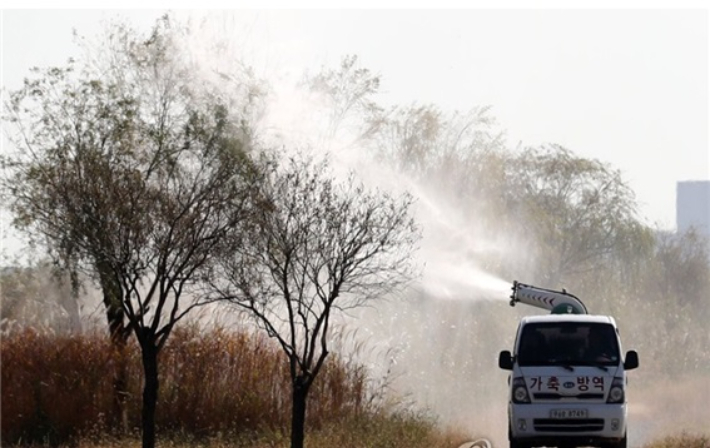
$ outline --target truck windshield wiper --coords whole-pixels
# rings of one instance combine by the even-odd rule
[[[580,361],[576,363],[577,365],[592,366],[600,369],[604,371],[608,371],[608,367],[602,364],[593,362],[585,361]]]
[[[554,358],[548,360],[548,365],[552,365],[559,366],[573,373],[574,369],[574,368],[567,359],[563,360],[559,360]]]
[[[601,364],[597,363],[590,363],[590,365],[591,365],[606,372],[608,371],[608,367],[605,366]]]

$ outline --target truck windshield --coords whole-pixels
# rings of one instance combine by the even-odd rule
[[[554,323],[534,323],[525,325],[522,332],[518,349],[517,358],[519,366],[580,365],[594,365],[598,366],[617,365],[620,359],[618,343],[614,327],[608,324],[581,322],[558,322]]]

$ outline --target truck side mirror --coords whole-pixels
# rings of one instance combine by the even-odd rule
[[[500,352],[499,357],[498,364],[501,369],[508,370],[512,370],[513,368],[513,360],[510,351],[505,350]]]
[[[639,365],[639,360],[637,352],[633,350],[631,350],[627,352],[624,363],[624,369],[627,370],[631,370],[637,368]]]

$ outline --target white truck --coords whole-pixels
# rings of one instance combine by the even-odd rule
[[[510,306],[518,302],[553,311],[548,315],[524,317],[519,324],[513,351],[500,351],[499,368],[511,371],[508,381],[510,386],[508,413],[508,436],[511,448],[548,447],[594,447],[627,448],[627,434],[626,371],[639,367],[638,354],[632,350],[627,352],[623,358],[618,329],[612,317],[587,314],[587,308],[578,298],[564,290],[558,291],[522,284],[515,281]]]

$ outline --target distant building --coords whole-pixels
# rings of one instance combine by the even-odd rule
[[[710,181],[682,181],[677,183],[676,208],[676,222],[678,233],[686,232],[691,226],[695,228],[706,237],[710,239]]]

